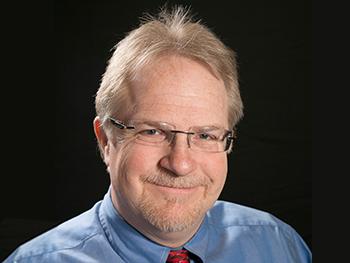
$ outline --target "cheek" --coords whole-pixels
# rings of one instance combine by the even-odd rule
[[[137,144],[130,144],[121,149],[115,154],[119,156],[119,161],[116,161],[113,165],[113,176],[112,180],[116,182],[117,186],[121,191],[121,188],[126,188],[122,190],[126,193],[135,194],[139,194],[142,190],[142,184],[140,180],[141,176],[155,170],[157,166],[159,159],[158,155],[150,149],[145,149],[148,147],[141,147]]]
[[[138,176],[143,174],[150,170],[153,171],[157,166],[158,161],[160,159],[156,151],[152,151],[151,147],[141,146],[137,144],[133,144],[125,151],[122,157],[121,164],[123,168],[123,174],[131,174],[134,176]]]
[[[227,162],[227,158],[226,153],[225,155],[215,156],[203,159],[206,160],[201,164],[204,173],[210,178],[213,183],[213,191],[216,192],[221,191],[226,179],[228,169]]]

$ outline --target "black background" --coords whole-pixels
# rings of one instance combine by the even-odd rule
[[[116,1],[112,2],[94,1],[87,2],[57,1],[46,5],[48,12],[37,24],[31,20],[37,13],[30,13],[28,21],[23,19],[18,30],[11,30],[17,40],[14,53],[20,57],[8,62],[11,77],[8,86],[13,87],[5,98],[15,106],[5,108],[4,134],[3,140],[11,145],[6,149],[4,163],[8,170],[5,185],[0,228],[1,256],[5,256],[21,243],[66,220],[88,209],[105,194],[109,184],[109,179],[99,155],[92,127],[94,115],[94,96],[114,44],[124,37],[125,33],[138,25],[138,17],[147,11],[154,13],[165,1]],[[245,108],[245,116],[238,126],[238,142],[233,152],[229,156],[229,175],[221,199],[232,201],[270,212],[294,227],[311,248],[311,101],[311,1],[232,1],[167,1],[192,7],[193,12],[229,46],[238,53],[241,93]],[[25,28],[27,21],[31,25]]]

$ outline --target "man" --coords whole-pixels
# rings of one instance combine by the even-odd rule
[[[232,262],[311,262],[311,253],[302,239],[291,227],[268,213],[231,203],[217,200],[223,188],[227,173],[227,155],[233,148],[236,135],[234,128],[243,115],[243,107],[238,87],[238,79],[234,52],[227,47],[207,28],[198,22],[193,22],[185,9],[179,7],[170,11],[163,10],[156,18],[150,17],[118,43],[104,75],[96,97],[96,108],[97,116],[94,121],[94,128],[103,160],[111,179],[111,186],[104,198],[88,211],[64,223],[21,246],[8,257],[4,262]]]

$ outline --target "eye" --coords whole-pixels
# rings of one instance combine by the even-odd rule
[[[139,132],[139,134],[143,136],[152,136],[163,135],[163,132],[161,130],[155,129],[146,129]]]
[[[196,137],[201,140],[207,141],[212,140],[217,140],[217,138],[214,134],[206,133],[198,133]]]
[[[166,137],[166,133],[163,131],[159,129],[155,128],[146,128],[148,129],[143,129],[138,132],[137,135],[137,139],[145,142],[154,143],[158,143],[164,141]]]

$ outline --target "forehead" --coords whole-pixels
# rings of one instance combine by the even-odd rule
[[[200,126],[216,124],[214,125],[226,126],[228,117],[227,96],[226,90],[223,81],[215,76],[206,65],[195,60],[179,56],[172,55],[158,58],[151,63],[136,72],[134,79],[131,82],[131,99],[134,106],[134,111],[130,113],[130,118],[147,119],[157,121],[163,121],[180,125]]]

